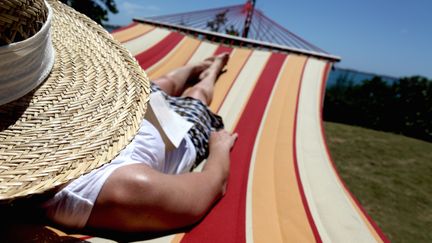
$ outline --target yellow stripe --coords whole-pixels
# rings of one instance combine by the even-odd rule
[[[212,111],[217,112],[234,81],[237,77],[252,51],[248,49],[234,49],[227,64],[226,72],[221,75],[217,81],[215,85],[215,89],[213,99],[210,108]]]
[[[155,65],[149,68],[147,72],[150,78],[153,79],[160,77],[165,74],[174,69],[182,66],[186,63],[195,51],[199,45],[200,41],[189,37],[185,37],[172,52],[171,52],[163,59]]]
[[[121,42],[121,43],[137,37],[142,35],[155,28],[153,26],[141,24],[138,24],[130,28],[112,34],[112,35],[117,41]]]
[[[253,182],[252,206],[253,234],[255,242],[314,242],[314,237],[308,222],[297,185],[293,159],[293,133],[298,89],[303,68],[306,58],[302,56],[290,56],[284,67],[271,101],[271,106],[264,124],[262,135],[257,150]]]

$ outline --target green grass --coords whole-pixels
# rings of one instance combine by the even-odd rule
[[[333,159],[341,176],[351,191],[361,203],[365,209],[392,242],[432,242],[432,143],[422,141],[398,135],[351,126],[326,122],[325,127],[327,142]]]

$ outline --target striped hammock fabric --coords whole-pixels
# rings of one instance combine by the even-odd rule
[[[331,60],[303,54],[290,54],[243,47],[234,47],[197,38],[164,28],[142,23],[136,22],[112,34],[114,38],[121,42],[135,57],[152,80],[177,67],[199,61],[222,52],[231,52],[226,72],[220,76],[216,84],[214,98],[210,108],[222,116],[227,130],[239,133],[239,138],[231,154],[231,170],[227,192],[204,219],[185,233],[169,235],[145,241],[150,242],[220,242],[228,243],[259,242],[389,242],[387,239],[349,191],[339,176],[332,161],[325,141],[321,113],[326,80],[332,64]],[[102,242],[107,239],[96,237],[76,236],[91,242]]]
[[[152,80],[179,66],[199,61],[222,52],[230,52],[231,56],[227,66],[227,72],[222,75],[216,83],[214,98],[210,108],[222,116],[227,130],[239,133],[239,138],[231,154],[231,171],[227,194],[199,224],[186,233],[154,239],[153,242],[332,242],[383,242],[388,241],[377,226],[365,212],[348,190],[339,176],[329,155],[324,136],[322,122],[322,105],[326,79],[332,63],[323,59],[297,54],[285,54],[247,48],[237,48],[201,40],[159,27],[137,22],[114,33],[114,38],[121,42],[136,58]]]

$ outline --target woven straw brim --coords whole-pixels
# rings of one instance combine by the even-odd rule
[[[85,16],[56,1],[49,1],[54,13],[52,25],[52,37],[56,54],[54,67],[49,77],[35,90],[19,100],[0,106],[0,201],[6,201],[33,194],[41,193],[63,184],[112,160],[130,141],[138,130],[145,113],[149,92],[149,80],[132,56],[102,28]]]

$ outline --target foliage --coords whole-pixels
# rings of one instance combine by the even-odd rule
[[[324,119],[326,120],[361,126],[374,129],[394,132],[429,141],[432,141],[432,81],[420,76],[415,76],[401,79],[391,84],[386,83],[379,77],[364,81],[360,84],[354,84],[342,77],[334,86],[328,88],[326,92],[324,107]]]
[[[108,21],[108,11],[112,13],[118,13],[118,11],[114,0],[59,0],[62,2],[72,7],[76,10],[86,15],[92,19],[99,24],[102,24],[103,21]]]
[[[231,25],[227,28],[225,28],[225,33],[231,35],[235,36],[239,36],[240,35],[239,31],[235,29],[233,25]]]
[[[207,26],[209,29],[210,30],[214,32],[221,32],[221,30],[224,26],[225,28],[225,33],[230,35],[239,36],[240,34],[240,32],[239,31],[235,29],[234,25],[229,25],[231,26],[226,27],[226,23],[228,20],[226,16],[226,15],[229,10],[227,9],[215,15],[214,19],[207,22]]]
[[[228,19],[227,20],[226,14],[228,11],[229,10],[225,10],[225,11],[218,13],[215,15],[214,19],[207,22],[207,26],[211,31],[215,32],[219,32],[221,27],[225,24]]]

